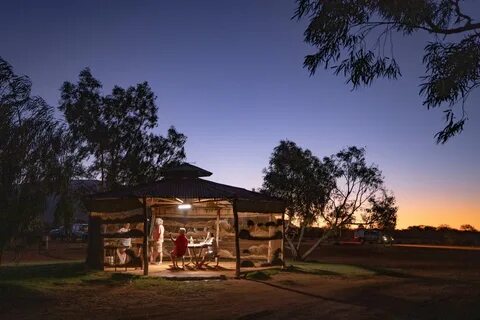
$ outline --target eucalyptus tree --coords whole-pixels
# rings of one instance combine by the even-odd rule
[[[315,48],[315,52],[305,57],[304,66],[313,74],[321,67],[332,69],[336,75],[343,74],[354,88],[364,85],[369,85],[377,78],[395,79],[401,75],[400,68],[394,53],[395,33],[405,37],[420,33],[425,33],[431,36],[430,41],[424,46],[423,61],[426,73],[421,77],[420,94],[424,98],[423,103],[428,109],[443,108],[445,117],[445,127],[436,134],[437,142],[443,143],[462,131],[468,118],[464,108],[469,94],[480,85],[480,22],[464,9],[469,3],[461,0],[297,0],[297,8],[294,17],[300,20],[307,19],[309,23],[304,33],[304,41]]]
[[[320,213],[320,218],[329,230],[322,238],[318,239],[310,249],[306,251],[302,257],[304,259],[319,245],[330,235],[336,235],[343,228],[355,223],[367,209],[369,201],[380,193],[383,189],[384,179],[381,172],[375,164],[368,163],[366,159],[366,150],[355,146],[351,146],[341,150],[335,154],[323,159],[323,164],[330,177],[333,177],[334,183],[331,189],[324,209]]]
[[[281,141],[279,145],[275,147],[269,161],[269,166],[264,171],[264,177],[263,190],[273,196],[283,199],[287,204],[286,212],[289,218],[289,223],[287,226],[287,235],[293,228],[292,221],[296,221],[300,226],[300,232],[296,238],[296,244],[294,237],[286,237],[288,246],[291,251],[294,258],[297,259],[301,258],[301,254],[300,249],[306,228],[316,222],[324,210],[334,183],[329,172],[325,168],[322,163],[310,150],[301,148],[291,141]]]
[[[53,115],[53,109],[42,98],[31,95],[31,83],[28,77],[16,75],[10,64],[0,58],[0,204],[0,259],[5,248],[12,240],[32,231],[38,227],[40,215],[44,212],[46,194],[55,192],[56,183],[55,183],[59,160],[59,150],[63,149],[64,145],[61,139],[63,132]]]
[[[382,190],[379,195],[375,197],[371,197],[369,200],[370,207],[366,209],[362,216],[362,221],[368,225],[384,230],[394,230],[396,225],[398,208],[395,197],[393,193],[389,193],[385,190]]]
[[[84,158],[88,160],[88,169],[91,174],[100,176],[103,183],[109,189],[126,184],[140,183],[158,179],[161,171],[162,167],[183,161],[185,157],[184,146],[187,137],[171,127],[166,137],[153,133],[158,124],[158,109],[155,103],[156,98],[147,81],[124,89],[116,85],[110,94],[102,95],[102,83],[93,77],[88,68],[80,72],[78,83],[65,82],[61,89],[60,109],[63,113],[72,135],[79,142],[79,149]]]
[[[383,190],[383,175],[376,165],[367,163],[365,149],[353,146],[346,148],[331,156],[325,157],[321,160],[312,154],[310,150],[305,150],[290,141],[281,141],[271,155],[268,168],[264,170],[264,178],[263,189],[268,193],[284,200],[287,205],[287,214],[289,218],[289,227],[294,221],[301,227],[298,237],[287,237],[287,242],[294,258],[304,260],[323,242],[329,237],[338,233],[341,229],[350,225],[359,219],[368,209],[368,203]],[[325,225],[325,232],[304,253],[300,251],[306,227],[314,225]]]

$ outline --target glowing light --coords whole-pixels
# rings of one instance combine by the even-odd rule
[[[182,210],[186,210],[191,209],[192,205],[190,204],[179,204],[178,207],[178,209]]]

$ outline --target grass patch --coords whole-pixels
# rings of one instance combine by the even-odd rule
[[[267,270],[256,271],[250,272],[245,275],[245,278],[249,280],[256,280],[265,281],[271,279],[272,276],[277,274],[281,271],[278,269],[265,269]]]
[[[342,264],[338,264],[322,263],[314,261],[304,262],[297,262],[295,261],[288,267],[286,271],[291,272],[295,272],[319,275],[328,275],[346,277],[367,277],[379,275],[404,278],[410,276],[400,270],[362,266]]]
[[[161,293],[168,292],[169,295],[179,295],[204,290],[205,283],[190,283],[186,285],[177,281],[171,281],[155,277],[141,276],[128,273],[116,273],[90,270],[82,263],[52,263],[46,264],[0,267],[0,301],[6,303],[9,301],[27,301],[30,299],[37,301],[45,301],[63,293],[72,292],[78,290],[82,290],[129,285],[133,290],[150,290]]]
[[[245,274],[245,278],[251,280],[256,280],[265,281],[271,279],[271,277],[280,272],[287,272],[300,273],[324,276],[336,276],[349,278],[350,277],[368,277],[378,275],[398,276],[400,274],[395,271],[383,269],[375,269],[367,267],[343,264],[338,264],[322,263],[314,261],[304,262],[299,262],[295,261],[284,270],[274,269],[261,270],[250,272]]]
[[[376,274],[376,272],[369,269],[357,266],[352,265],[338,264],[330,264],[315,262],[294,262],[286,271],[305,273],[319,275],[330,275],[348,277],[359,277],[372,276]]]
[[[156,277],[145,277],[141,276],[132,283],[133,287],[139,290],[148,290],[159,291],[163,294],[175,296],[186,295],[184,294],[195,295],[204,292],[206,285],[206,283],[202,281],[178,281],[172,280]]]

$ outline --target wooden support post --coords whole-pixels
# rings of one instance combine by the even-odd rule
[[[236,262],[235,276],[236,280],[240,278],[240,266],[241,262],[240,257],[240,253],[239,232],[239,223],[238,218],[237,205],[236,200],[233,200],[233,204],[232,202],[233,208],[234,221],[235,241]]]
[[[143,273],[144,275],[148,275],[149,262],[148,257],[148,237],[149,233],[148,222],[148,217],[147,208],[146,197],[143,197],[143,208],[144,226],[143,247]]]
[[[285,212],[283,212],[282,215],[282,234],[281,251],[282,265],[282,269],[284,269],[286,265],[285,258]]]
[[[89,232],[86,263],[90,268],[98,270],[104,270],[104,249],[103,238],[101,235],[101,221],[100,217],[96,216],[92,216],[90,212],[88,223],[89,224],[88,228]]]
[[[220,225],[219,227],[220,219],[220,215],[221,209],[218,209],[217,212],[216,224],[215,239],[217,250],[218,253],[219,243],[219,237]]]
[[[272,263],[273,259],[273,255],[272,240],[269,240],[268,243],[267,260],[268,263]],[[268,229],[269,237],[271,237],[274,233],[274,232],[273,228],[269,227]],[[269,222],[273,221],[272,220],[272,214],[270,214],[269,217]]]

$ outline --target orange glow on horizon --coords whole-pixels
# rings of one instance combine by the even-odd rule
[[[470,224],[480,231],[480,203],[472,201],[472,199],[460,199],[452,197],[438,197],[425,197],[421,199],[408,199],[398,200],[399,209],[397,223],[397,229],[403,229],[415,225],[427,225],[437,227],[442,224],[446,224],[453,228],[458,228],[464,224]]]

